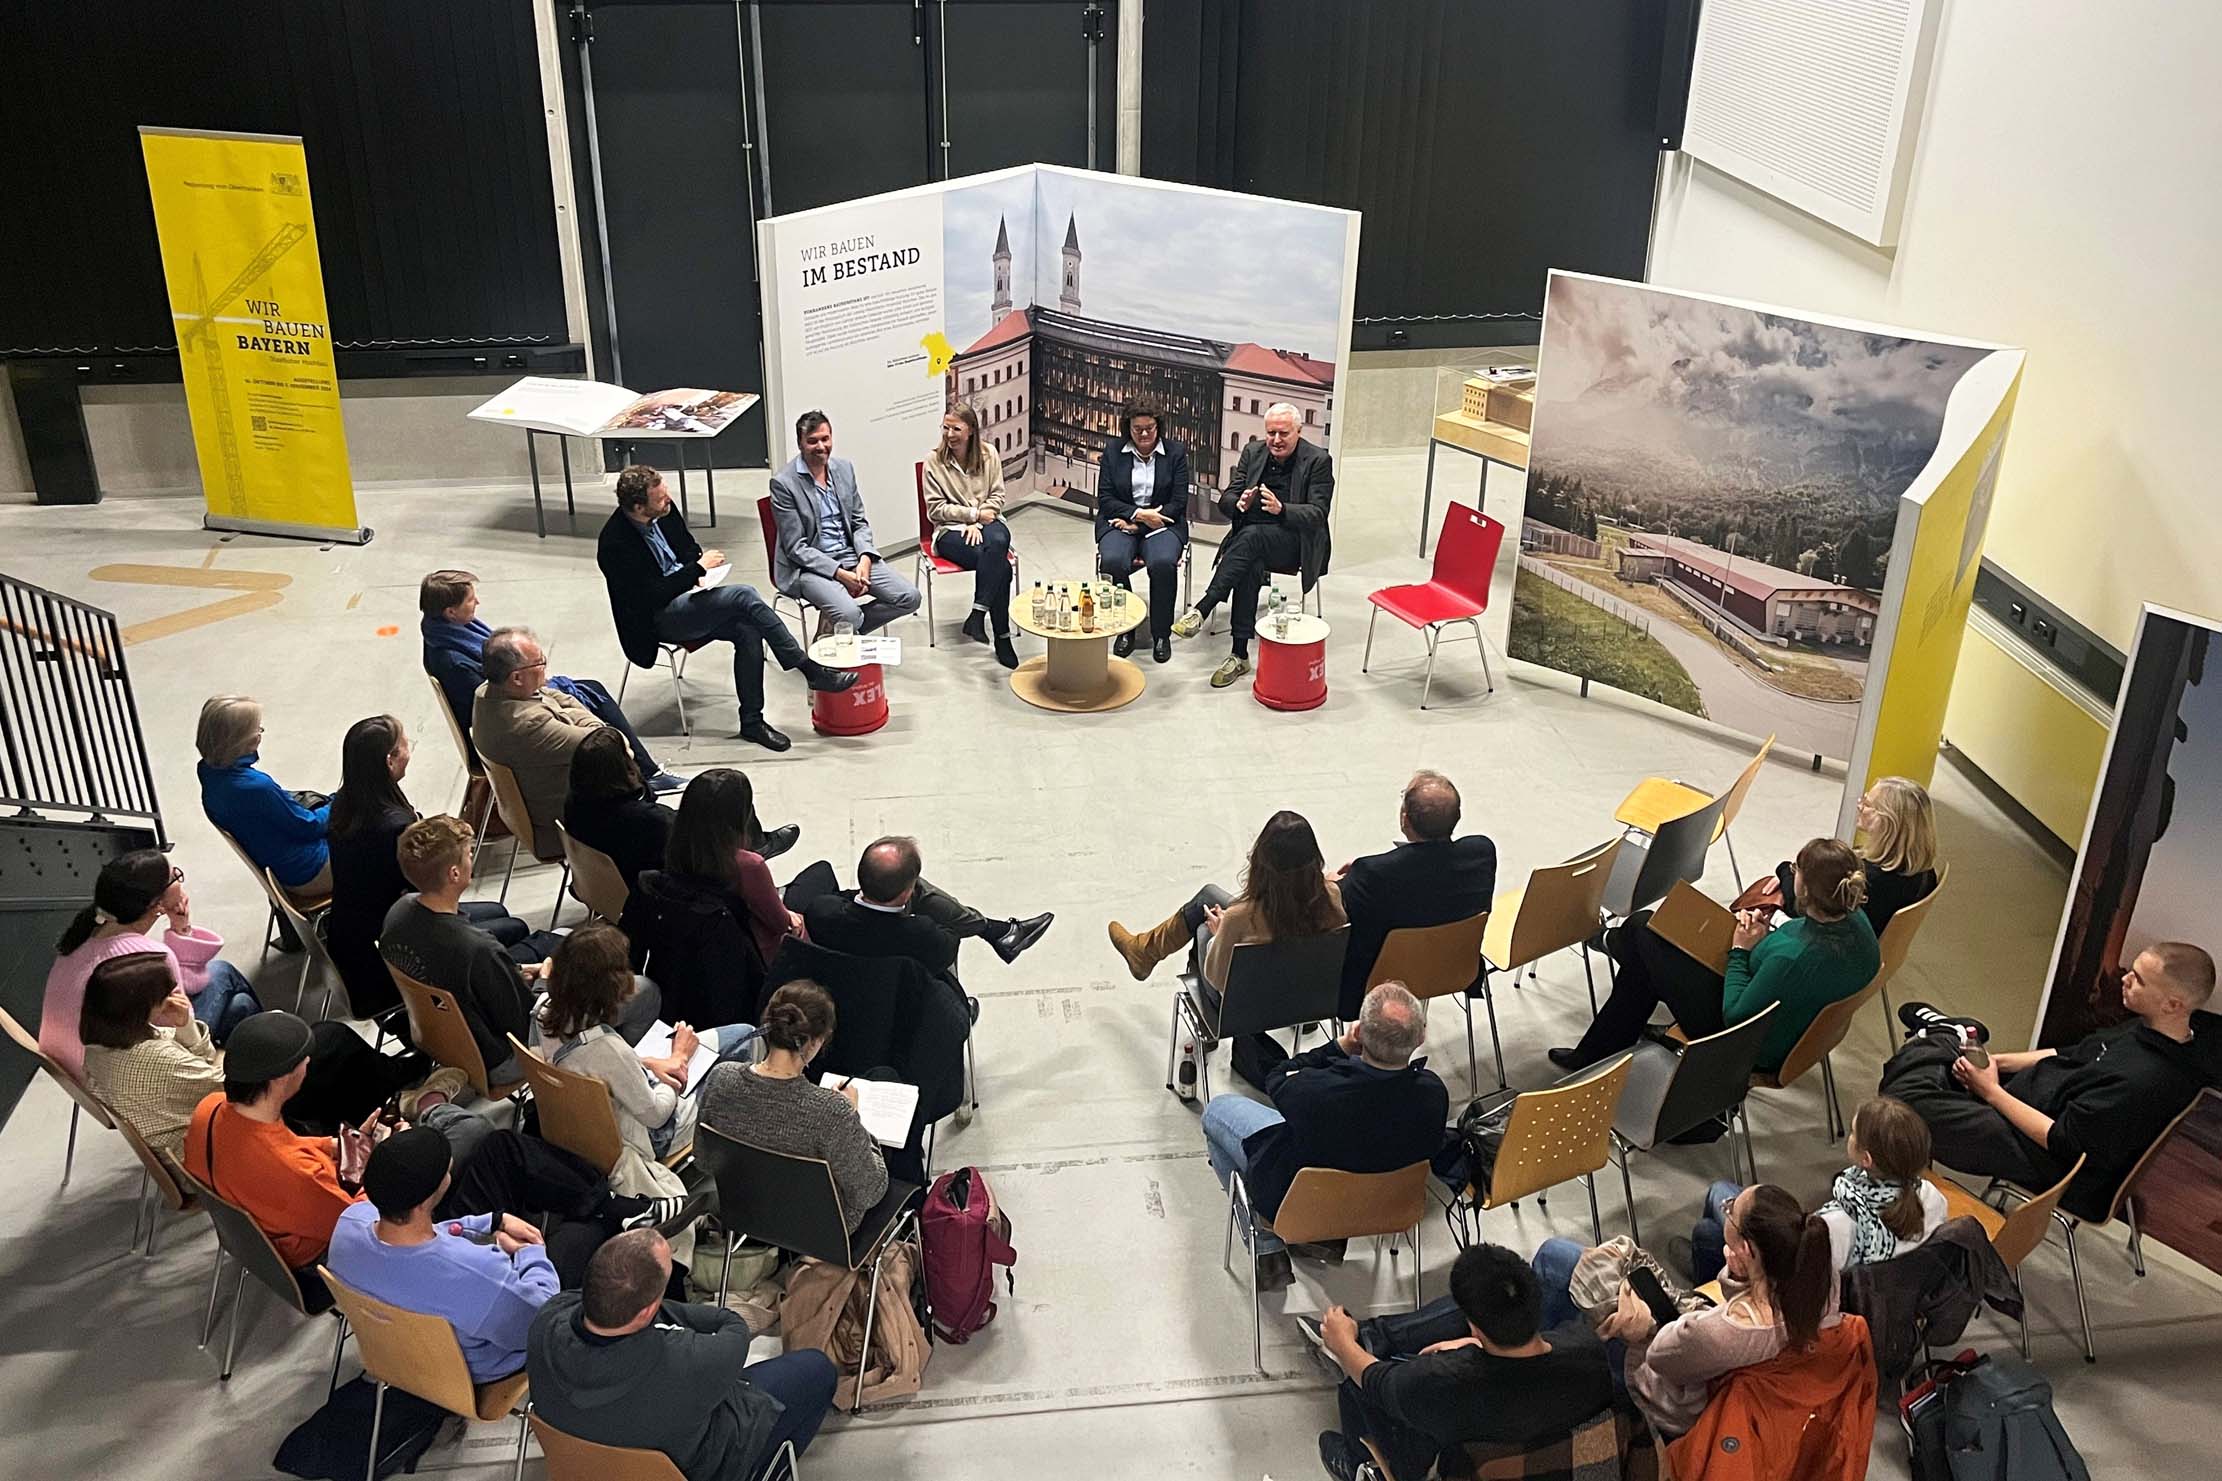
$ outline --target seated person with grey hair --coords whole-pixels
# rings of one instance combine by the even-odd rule
[[[1444,1141],[1449,1101],[1445,1083],[1416,1056],[1425,1041],[1425,1008],[1402,983],[1386,981],[1366,994],[1359,1016],[1342,1037],[1287,1060],[1266,1075],[1267,1106],[1238,1094],[1215,1095],[1201,1116],[1210,1165],[1224,1188],[1234,1173],[1242,1174],[1253,1212],[1270,1222],[1301,1169],[1311,1167],[1360,1173],[1391,1172],[1431,1158]],[[1286,1248],[1275,1236],[1257,1233],[1260,1287],[1278,1290],[1294,1279]],[[1339,1251],[1303,1251],[1335,1257]]]
[[[486,677],[475,693],[471,729],[473,742],[482,757],[511,770],[531,819],[530,846],[537,857],[551,859],[561,855],[561,842],[555,828],[567,794],[572,756],[587,737],[606,726],[579,699],[550,683],[546,649],[531,629],[515,625],[494,630],[485,642],[481,662]]]

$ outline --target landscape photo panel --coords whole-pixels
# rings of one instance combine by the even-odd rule
[[[1904,495],[1932,461],[1953,386],[1989,349],[1834,324],[1613,279],[1554,272],[1546,294],[1528,482],[1508,643],[1509,655],[1621,689],[1755,737],[1773,734],[1782,750],[1843,759],[1852,755]]]

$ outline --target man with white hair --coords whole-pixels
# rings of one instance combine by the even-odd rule
[[[485,641],[481,661],[485,679],[475,691],[470,732],[480,755],[513,771],[531,819],[533,836],[526,841],[538,858],[555,858],[562,852],[555,826],[567,794],[571,758],[582,742],[605,724],[576,697],[550,684],[546,649],[531,628],[512,626],[494,630]],[[668,786],[678,778],[658,778]]]
[[[1326,449],[1300,437],[1301,418],[1296,408],[1286,402],[1272,405],[1264,416],[1265,437],[1246,446],[1218,501],[1233,529],[1221,545],[1212,579],[1200,601],[1181,616],[1172,629],[1176,637],[1193,637],[1220,601],[1231,601],[1232,652],[1212,674],[1212,687],[1225,688],[1250,671],[1249,644],[1254,635],[1259,592],[1275,572],[1297,575],[1300,594],[1310,590],[1327,570],[1331,553],[1329,518],[1334,489],[1333,461]]]
[[[1400,982],[1385,982],[1367,993],[1358,1019],[1342,1037],[1287,1060],[1268,1073],[1265,1086],[1271,1106],[1234,1094],[1215,1095],[1201,1117],[1210,1163],[1223,1188],[1235,1172],[1242,1175],[1253,1211],[1270,1222],[1301,1168],[1312,1167],[1361,1173],[1391,1172],[1431,1158],[1444,1142],[1449,1102],[1445,1083],[1416,1056],[1425,1040],[1424,1005]],[[1294,1279],[1286,1248],[1276,1237],[1258,1233],[1259,1280],[1264,1289],[1279,1289]],[[1316,1251],[1334,1259],[1338,1251]]]

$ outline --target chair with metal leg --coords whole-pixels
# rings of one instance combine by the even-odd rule
[[[1426,710],[1436,658],[1445,628],[1459,623],[1469,626],[1481,658],[1488,691],[1493,693],[1494,685],[1480,620],[1487,610],[1498,552],[1505,534],[1505,526],[1468,505],[1454,502],[1447,509],[1428,581],[1388,587],[1369,593],[1370,614],[1363,672],[1369,669],[1375,622],[1382,611],[1425,633],[1429,651],[1420,707]]]
[[[675,702],[683,738],[691,740],[691,732],[685,708],[684,691],[684,668],[688,656],[707,645],[712,639],[702,638],[681,642],[655,641],[660,664],[670,667],[674,689]],[[621,675],[620,688],[615,699],[621,709],[632,665],[628,662]]]
[[[280,942],[281,924],[298,916],[320,918],[331,906],[329,895],[316,899],[299,899],[277,882],[272,874],[257,864],[235,837],[219,828],[217,832],[253,878],[270,904],[262,955],[266,959],[271,946]],[[305,965],[301,986],[305,992],[307,969]]]
[[[570,878],[570,863],[560,844],[554,854],[540,854],[535,826],[514,771],[504,764],[482,755],[485,772],[493,789],[496,804],[512,836],[512,847],[499,898],[504,903],[519,851],[528,842],[534,843],[535,858],[544,863],[559,863],[563,866],[548,927],[553,931]]]
[[[329,900],[313,911],[304,910],[269,872],[264,870],[266,891],[273,905],[289,923],[302,945],[303,962],[296,988],[295,1012],[307,1017],[306,993],[313,972],[322,975],[326,986],[314,1019],[320,1020],[329,1016],[333,988],[341,976],[329,953],[325,935],[330,906]]]
[[[1747,1183],[1760,1181],[1744,1109],[1751,1074],[1779,1004],[1770,1004],[1752,1017],[1712,1035],[1685,1043],[1646,1036],[1631,1051],[1627,1083],[1615,1115],[1613,1148],[1622,1173],[1631,1236],[1640,1239],[1629,1163],[1635,1152],[1649,1152],[1709,1120],[1726,1118],[1732,1159],[1739,1177],[1748,1169]],[[1739,1128],[1743,1134],[1742,1157],[1737,1156],[1735,1138]]]
[[[1258,1269],[1258,1236],[1266,1233],[1288,1244],[1315,1243],[1364,1237],[1409,1239],[1412,1247],[1413,1309],[1422,1305],[1422,1258],[1420,1231],[1427,1212],[1429,1163],[1422,1161],[1392,1172],[1358,1173],[1315,1167],[1300,1168],[1270,1222],[1255,1214],[1243,1173],[1233,1172],[1228,1181],[1228,1220],[1222,1266],[1231,1275],[1232,1243],[1239,1226],[1249,1255],[1254,1364],[1262,1374],[1262,1316]]]
[[[354,1333],[365,1375],[377,1384],[366,1462],[366,1481],[376,1481],[379,1437],[386,1391],[394,1387],[467,1420],[497,1421],[514,1414],[519,1420],[513,1476],[522,1476],[528,1431],[526,1421],[528,1378],[524,1371],[483,1383],[473,1382],[453,1326],[444,1317],[408,1311],[353,1290],[320,1264],[317,1269]]]
[[[498,1084],[491,1083],[488,1065],[459,1002],[452,993],[418,981],[390,963],[386,963],[407,1011],[411,1040],[435,1062],[461,1070],[477,1094],[490,1101],[514,1096],[528,1087],[524,1079]]]
[[[36,1037],[8,1012],[0,1008],[0,1030],[21,1049],[36,1060],[40,1068],[66,1092],[72,1102],[65,1152],[65,1164],[60,1186],[66,1187],[73,1169],[80,1113],[89,1113],[99,1126],[113,1130],[118,1123],[109,1110],[91,1090],[79,1082],[40,1048]]]
[[[1853,996],[1829,1004],[1820,1012],[1774,1071],[1754,1071],[1750,1082],[1752,1090],[1786,1090],[1817,1066],[1821,1071],[1826,1139],[1832,1143],[1841,1139],[1847,1129],[1841,1109],[1831,1055],[1841,1045],[1859,1011],[1883,988],[1881,975]]]
[[[229,1257],[238,1268],[226,1345],[219,1379],[227,1382],[232,1373],[249,1274],[302,1316],[314,1317],[328,1309],[320,1300],[314,1300],[252,1217],[188,1175],[179,1174],[181,1186],[192,1193],[208,1213],[219,1240],[200,1345],[204,1349],[212,1335],[225,1258]],[[341,1313],[333,1312],[340,1319],[333,1352],[330,1388],[336,1388],[337,1369],[348,1326]]]
[[[455,712],[449,703],[446,692],[436,677],[427,673],[426,678],[434,693],[436,708],[441,715],[466,772],[466,800],[471,786],[485,787],[485,800],[474,823],[474,849],[483,847],[487,828],[493,814],[494,798],[482,767]]]
[[[914,567],[913,584],[923,592],[930,647],[937,646],[933,591],[936,577],[971,574],[968,569],[939,555],[933,548],[936,531],[928,517],[923,488],[923,461],[914,464],[918,529],[918,545]],[[1014,547],[1007,554],[1013,594],[1021,590],[1020,559]]]
[[[1205,1103],[1211,1099],[1210,1051],[1217,1043],[1284,1029],[1297,1029],[1296,1042],[1301,1043],[1301,1025],[1334,1019],[1339,999],[1340,976],[1347,948],[1348,926],[1311,936],[1236,945],[1230,953],[1226,989],[1220,994],[1217,1014],[1211,1012],[1197,973],[1183,971],[1173,1001],[1166,1088],[1174,1091],[1179,1045],[1184,1033],[1197,1043],[1200,1092]]]
[[[555,824],[569,870],[569,884],[572,895],[598,917],[612,924],[620,922],[631,891],[616,863],[608,854],[581,841],[558,819]]]
[[[1470,1208],[1477,1213],[1509,1205],[1531,1195],[1543,1203],[1550,1189],[1577,1178],[1585,1182],[1591,1206],[1594,1243],[1604,1242],[1594,1175],[1611,1162],[1615,1113],[1629,1077],[1630,1055],[1623,1053],[1549,1089],[1521,1092],[1491,1113],[1503,1133],[1486,1188]],[[1451,1226],[1463,1248],[1478,1234],[1478,1219],[1468,1219],[1469,1202],[1462,1197],[1450,1203]]]
[[[1501,1088],[1508,1084],[1491,992],[1482,963],[1481,948],[1491,913],[1485,911],[1465,919],[1433,926],[1399,928],[1389,932],[1368,978],[1367,990],[1388,981],[1402,982],[1425,1005],[1436,997],[1452,996],[1464,1016],[1469,1058],[1469,1093],[1479,1093],[1478,1066],[1474,1040],[1470,989],[1479,988],[1486,1007]]]
[[[1895,1037],[1899,1028],[1888,990],[1891,981],[1903,967],[1915,938],[1950,876],[1950,865],[1939,866],[1935,887],[1921,899],[1896,911],[1890,918],[1878,939],[1881,964],[1874,981],[1885,1017],[1887,1035]]]
[[[608,1085],[597,1077],[568,1070],[547,1061],[512,1035],[507,1036],[532,1092],[541,1137],[550,1144],[575,1155],[604,1174],[610,1174],[623,1155],[625,1145]],[[677,1167],[691,1156],[691,1145],[675,1147],[661,1159],[666,1166]]]
[[[1656,834],[1668,821],[1705,808],[1714,798],[1678,780],[1654,777],[1641,781],[1616,808],[1614,818],[1638,834]],[[1723,803],[1714,837],[1726,841],[1732,869],[1739,891],[1743,884],[1733,848],[1731,828],[1776,740],[1771,733],[1721,796]]]
[[[1536,980],[1535,963],[1556,950],[1580,949],[1594,1015],[1597,1005],[1589,942],[1600,926],[1602,902],[1622,840],[1616,837],[1564,863],[1535,869],[1525,886],[1497,893],[1480,948],[1484,972],[1509,972],[1516,987],[1520,968],[1527,968],[1531,980]]]
[[[2021,1264],[2044,1243],[2054,1214],[2071,1181],[2079,1175],[2088,1158],[2084,1153],[2056,1184],[2007,1213],[1995,1208],[1957,1182],[1931,1173],[1926,1179],[1945,1199],[1948,1217],[1972,1217],[1982,1227],[2003,1264],[2013,1275],[2017,1289],[2022,1289]],[[2030,1354],[2026,1292],[2020,1324],[2020,1350],[2025,1359]],[[2072,1224],[2068,1234],[2072,1250]]]
[[[1728,803],[1727,793],[1694,812],[1662,824],[1657,832],[1646,837],[1633,832],[1624,835],[1604,894],[1602,909],[1610,919],[1623,920],[1636,912],[1658,905],[1678,882],[1694,884],[1704,873],[1710,847]]]
[[[141,1163],[142,1175],[139,1195],[136,1200],[131,1249],[136,1249],[142,1224],[146,1231],[145,1257],[155,1255],[163,1212],[182,1213],[195,1211],[200,1206],[197,1197],[176,1168],[152,1149],[128,1120],[118,1116],[114,1124]]]

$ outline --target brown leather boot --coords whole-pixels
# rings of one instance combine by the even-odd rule
[[[1146,981],[1157,964],[1174,955],[1190,943],[1191,934],[1182,916],[1176,914],[1138,935],[1115,921],[1109,924],[1110,940],[1124,959],[1135,981]]]

